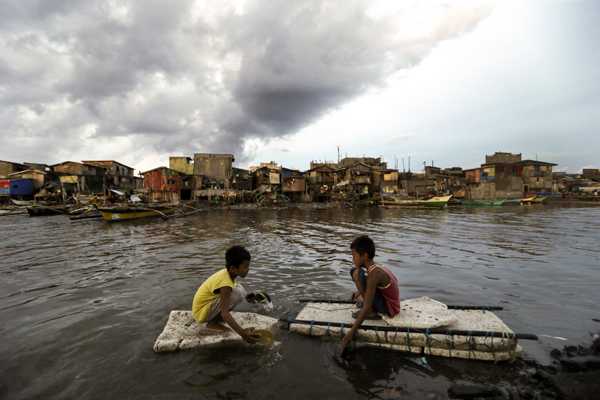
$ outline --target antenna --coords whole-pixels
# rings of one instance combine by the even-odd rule
[[[408,171],[410,174],[411,170],[411,158],[412,157],[408,156]]]
[[[339,165],[340,159],[340,148],[338,144],[337,149],[337,162]]]

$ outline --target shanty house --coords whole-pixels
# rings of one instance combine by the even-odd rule
[[[104,192],[105,186],[106,169],[102,167],[95,165],[70,161],[66,161],[52,166],[55,175],[57,175],[63,189],[63,192],[67,197],[76,193],[89,194],[100,193]]]
[[[382,170],[378,172],[381,176],[381,182],[380,184],[381,192],[387,194],[394,194],[398,193],[399,189],[399,172],[396,170],[389,169],[387,170]]]
[[[301,171],[285,168],[281,168],[281,182],[282,192],[292,200],[295,201],[301,201],[306,193],[306,180],[304,176]]]
[[[142,173],[144,180],[144,189],[147,191],[148,199],[154,202],[164,202],[177,203],[184,197],[189,199],[191,192],[191,187],[188,188],[184,187],[184,177],[185,175],[178,171],[165,167],[159,167]]]
[[[236,190],[243,191],[250,191],[253,189],[252,176],[248,170],[232,167],[232,188]]]
[[[28,167],[22,164],[17,163],[8,161],[4,161],[0,160],[0,178],[7,178],[10,174],[28,169]]]
[[[279,168],[273,168],[264,166],[257,169],[252,173],[253,177],[253,187],[260,192],[281,192],[281,172]]]
[[[307,187],[309,195],[313,201],[324,201],[329,199],[333,188],[337,181],[337,169],[329,165],[317,165],[304,173],[305,179],[305,184]]]
[[[553,177],[552,170],[557,164],[532,160],[524,160],[517,163],[520,168],[520,171],[523,182],[523,191],[526,196],[529,193],[549,193],[553,191]]]
[[[106,170],[105,175],[105,182],[108,187],[127,189],[133,189],[136,187],[136,183],[134,179],[134,168],[128,166],[113,160],[90,160],[81,162],[84,164],[103,168]]]

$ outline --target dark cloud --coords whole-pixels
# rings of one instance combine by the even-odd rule
[[[240,160],[245,139],[278,137],[293,133],[368,89],[381,84],[393,72],[418,62],[438,43],[473,28],[487,13],[478,8],[434,7],[438,12],[431,28],[417,35],[403,31],[403,21],[410,22],[411,9],[398,9],[392,16],[374,17],[368,12],[373,2],[352,0],[341,5],[338,1],[247,1],[242,12],[235,11],[234,4],[220,5],[189,0],[167,3],[161,0],[128,1],[22,0],[0,3],[0,146],[14,151],[2,151],[1,158],[26,158],[53,162],[69,156],[69,151],[82,147],[93,149],[101,138],[130,138],[132,153],[143,148],[152,149],[157,153],[205,151],[228,151],[237,153]]]

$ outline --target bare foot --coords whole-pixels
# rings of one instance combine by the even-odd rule
[[[206,325],[206,329],[207,329],[219,332],[230,332],[231,330],[230,328],[217,322],[208,322]]]

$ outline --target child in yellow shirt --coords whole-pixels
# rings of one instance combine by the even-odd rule
[[[207,323],[207,328],[222,331],[229,329],[221,324],[225,322],[248,343],[255,343],[259,337],[250,330],[243,330],[229,312],[245,299],[245,292],[242,286],[236,284],[235,280],[238,276],[244,278],[249,270],[251,257],[249,252],[242,246],[233,246],[227,250],[225,255],[226,263],[226,268],[219,270],[204,281],[197,291],[193,299],[192,312],[195,319],[200,323]]]

